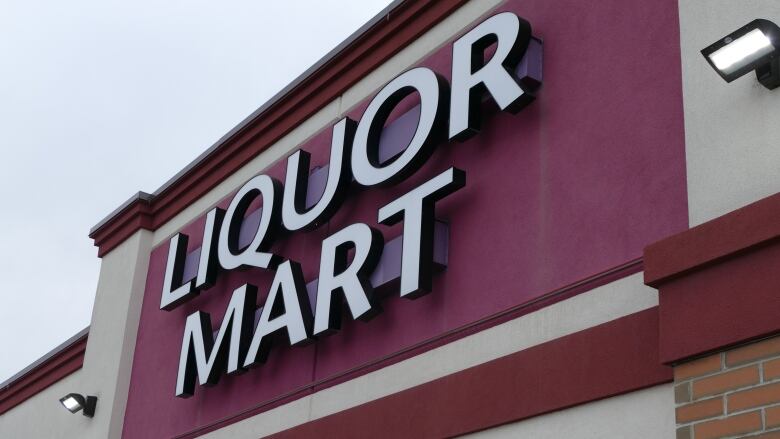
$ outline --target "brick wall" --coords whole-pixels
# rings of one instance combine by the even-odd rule
[[[780,439],[780,336],[677,365],[674,369],[677,428],[677,439],[747,438],[764,439]]]

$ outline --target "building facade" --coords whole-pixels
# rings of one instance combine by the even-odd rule
[[[525,0],[403,1],[394,3],[152,194],[139,193],[91,230],[102,266],[90,326],[0,387],[0,436],[12,438],[84,437],[93,438],[423,437],[660,438],[780,437],[780,153],[780,91],[766,89],[751,74],[726,84],[698,52],[757,17],[780,23],[780,4],[775,0],[657,0]],[[93,417],[67,412],[59,400],[70,392],[98,398]]]

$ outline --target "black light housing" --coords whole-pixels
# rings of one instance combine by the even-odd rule
[[[97,401],[97,397],[93,396],[88,396],[84,397],[83,395],[75,393],[71,393],[66,395],[59,400],[64,407],[72,413],[76,413],[80,410],[83,410],[83,415],[90,418],[94,416]]]
[[[780,86],[780,27],[768,20],[762,19],[756,19],[702,50],[702,54],[708,62],[725,81],[730,82],[752,71],[756,72],[758,81],[768,89],[773,89]]]

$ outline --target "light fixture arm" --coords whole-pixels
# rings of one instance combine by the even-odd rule
[[[87,396],[85,402],[82,412],[84,416],[92,418],[95,412],[97,401],[97,396]]]
[[[780,57],[776,57],[766,64],[757,68],[756,71],[756,75],[759,82],[768,89],[772,90],[780,86]]]

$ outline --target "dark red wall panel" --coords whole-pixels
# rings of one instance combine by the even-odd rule
[[[433,293],[416,301],[403,300],[392,294],[383,301],[384,312],[369,323],[347,322],[340,333],[304,348],[274,348],[267,364],[242,375],[226,377],[214,388],[197,388],[194,396],[184,401],[173,396],[182,333],[186,316],[198,309],[209,312],[216,326],[220,322],[231,291],[247,281],[258,286],[263,300],[272,274],[261,270],[234,271],[221,276],[218,284],[194,300],[168,313],[158,310],[168,244],[164,243],[152,251],[136,346],[124,430],[127,438],[190,436],[230,422],[350,376],[434,346],[447,334],[466,334],[478,322],[497,322],[511,310],[518,316],[552,292],[577,293],[585,280],[635,272],[645,244],[687,228],[687,211],[677,1],[609,0],[589,3],[576,0],[514,0],[500,6],[531,21],[536,36],[544,39],[544,83],[537,100],[517,115],[494,112],[486,116],[482,133],[465,142],[439,145],[433,156],[418,173],[395,187],[363,189],[353,187],[345,204],[328,224],[312,232],[295,234],[275,245],[277,252],[302,264],[306,281],[316,279],[321,239],[358,220],[375,226],[377,209],[452,165],[467,173],[467,186],[441,202],[436,215],[450,224],[448,269],[435,277]],[[327,163],[330,128],[302,146],[312,153],[312,166]],[[448,43],[421,63],[449,78],[451,49]],[[201,218],[184,228],[193,248],[200,245]],[[379,227],[388,239],[400,235],[400,227]],[[281,180],[284,175],[284,162],[266,171]],[[357,119],[365,102],[349,112]]]
[[[780,194],[775,194],[693,228],[649,245],[645,251],[645,282],[659,289],[660,305],[661,357],[664,362],[672,363],[780,332],[780,242]]]
[[[733,345],[780,331],[780,243],[765,247],[687,275],[660,287],[661,358],[664,362],[669,363]]]
[[[653,308],[501,358],[288,430],[272,436],[277,439],[309,437],[342,438],[418,438],[451,437],[526,418],[595,400],[671,381],[671,368],[660,365],[658,358],[658,321],[657,308]]]
[[[401,2],[393,10],[322,66],[246,124],[237,129],[203,160],[199,161],[173,183],[155,196],[144,194],[94,228],[90,233],[101,257],[121,243],[139,229],[155,230],[271,145],[337,97],[416,38],[463,4],[467,0],[415,0]]]
[[[86,334],[63,348],[12,382],[0,389],[0,415],[20,404],[65,377],[82,368],[88,337]]]

